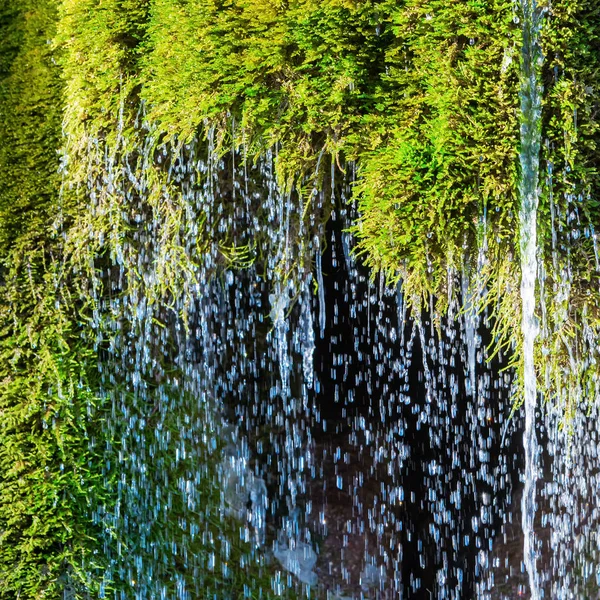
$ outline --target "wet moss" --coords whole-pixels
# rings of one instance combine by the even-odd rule
[[[238,268],[267,261],[275,250],[266,234],[268,214],[259,198],[248,209],[233,183],[221,181],[215,171],[272,162],[284,197],[291,199],[293,250],[278,265],[284,280],[310,269],[315,237],[323,236],[330,209],[319,194],[334,191],[334,181],[357,169],[353,195],[359,214],[353,228],[360,254],[373,273],[402,282],[415,312],[432,301],[438,314],[445,312],[450,296],[458,295],[457,272],[466,271],[474,289],[485,289],[477,309],[490,313],[494,349],[510,352],[518,364],[520,343],[518,236],[519,67],[521,39],[513,1],[376,0],[227,0],[6,0],[0,9],[0,341],[1,365],[0,592],[7,597],[51,597],[69,585],[82,597],[96,595],[94,545],[89,505],[101,501],[99,456],[90,456],[85,437],[99,425],[87,419],[85,406],[95,405],[96,353],[85,329],[94,308],[85,298],[99,258],[113,267],[127,245],[128,286],[165,305],[192,289],[204,256],[216,245],[222,265]],[[542,272],[538,373],[547,392],[568,401],[596,395],[599,358],[594,344],[600,330],[596,232],[600,216],[598,169],[599,10],[580,0],[554,0],[543,22],[543,176],[539,223]],[[162,251],[156,287],[146,289],[138,272],[135,219],[138,209],[156,222]],[[220,205],[188,218],[182,184],[172,176],[172,166],[193,156],[209,166],[194,171],[196,190],[218,190]],[[254,239],[238,237],[242,213],[266,226]],[[255,171],[246,185],[259,196],[266,188]],[[198,242],[192,251],[186,248],[186,235],[193,230]],[[99,419],[104,409],[100,403],[92,412]],[[481,251],[487,256],[483,266],[476,261]]]
[[[51,41],[54,35],[55,13],[49,2],[41,7],[34,2],[5,2],[0,15],[0,26],[2,30],[0,53],[0,134],[2,141],[0,149],[0,256],[6,256],[19,239],[27,241],[44,231],[56,205],[55,200],[59,186],[57,149],[60,145],[61,92],[57,68],[52,63]]]
[[[403,280],[406,295],[416,314],[428,304],[440,316],[458,291],[455,274],[464,270],[480,294],[478,311],[487,310],[494,333],[491,351],[508,350],[518,365],[520,344],[519,253],[518,245],[519,103],[521,48],[520,14],[513,2],[499,0],[489,3],[473,1],[449,5],[437,0],[308,2],[154,0],[137,11],[130,5],[106,3],[102,11],[64,0],[59,37],[66,88],[66,144],[72,148],[71,175],[76,185],[86,186],[89,143],[98,140],[108,148],[139,149],[148,136],[135,127],[143,113],[157,147],[202,140],[221,157],[235,148],[244,161],[260,160],[272,153],[281,190],[292,193],[297,209],[292,228],[298,259],[281,263],[282,278],[295,277],[309,266],[311,240],[321,235],[330,212],[313,200],[313,188],[326,188],[325,164],[338,173],[358,168],[353,197],[359,215],[353,231],[358,240],[357,251],[375,276],[381,270],[389,281]],[[539,289],[545,341],[537,347],[556,356],[554,374],[547,374],[548,361],[538,360],[540,378],[560,386],[559,369],[569,369],[569,338],[597,329],[598,301],[592,291],[597,282],[595,226],[598,222],[596,92],[598,11],[574,0],[546,5],[541,35],[545,59],[540,73],[545,89],[542,122],[544,173],[539,219],[539,234],[548,284]],[[225,218],[203,235],[233,249],[235,245]],[[569,254],[570,293],[550,291],[564,279],[565,263],[557,270],[551,253]],[[244,245],[243,253],[270,255],[268,236],[258,237],[253,248]],[[573,213],[585,230],[576,245],[567,233]],[[240,206],[230,197],[221,208],[231,217]],[[574,378],[598,378],[593,365]],[[159,175],[152,181],[155,192],[167,185]],[[99,147],[97,168],[101,171],[104,148]],[[269,217],[257,210],[259,223]],[[483,251],[485,265],[475,264]]]
[[[600,140],[600,128],[597,117],[599,93],[600,10],[576,0],[549,3],[542,34],[542,42],[545,59],[541,80],[545,88],[542,117],[542,172],[540,184],[542,192],[538,222],[541,253],[541,260],[540,321],[543,335],[538,346],[540,381],[546,392],[546,398],[560,405],[569,415],[579,402],[594,402],[598,394],[598,350],[594,341],[600,331],[600,304],[596,291],[600,282],[596,233],[600,221],[598,144]]]
[[[68,278],[55,260],[61,249],[53,235],[52,223],[58,213],[60,180],[58,155],[61,133],[62,87],[51,47],[56,21],[56,4],[44,0],[6,1],[0,10],[0,270],[0,516],[0,596],[4,598],[58,598],[66,588],[87,589],[86,580],[94,572],[82,573],[82,565],[97,547],[88,508],[99,488],[98,471],[90,470],[87,438],[93,425],[86,419],[85,408],[95,400],[89,384],[94,357],[78,320],[78,306],[69,296]]]
[[[408,297],[418,303],[433,293],[443,305],[447,290],[448,268],[468,267],[481,243],[481,219],[485,215],[488,247],[493,254],[495,246],[512,249],[511,231],[515,228],[518,131],[518,73],[520,41],[510,2],[449,4],[441,2],[407,2],[390,10],[390,19],[395,41],[386,54],[387,72],[383,78],[387,85],[380,111],[372,116],[359,162],[361,176],[358,183],[359,219],[356,232],[367,263],[375,270],[382,269],[393,278],[403,278],[408,284]]]

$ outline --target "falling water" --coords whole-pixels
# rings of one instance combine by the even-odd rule
[[[523,379],[525,418],[524,445],[525,457],[525,482],[522,500],[522,524],[524,536],[524,562],[529,578],[532,600],[540,598],[540,585],[536,565],[536,555],[534,530],[537,472],[537,441],[535,427],[537,400],[536,377],[534,361],[534,343],[538,329],[535,313],[535,293],[537,270],[537,252],[536,225],[538,201],[539,156],[541,143],[541,85],[538,79],[538,72],[542,58],[539,38],[541,14],[534,0],[521,0],[523,45],[522,50],[521,83],[521,149],[520,153],[521,175],[519,190],[521,203],[520,210],[520,245],[522,272],[521,286],[523,350]]]
[[[147,125],[133,157],[90,140],[90,173],[87,184],[92,220],[82,217],[83,243],[98,246],[90,278],[106,411],[103,433],[110,443],[91,442],[103,458],[107,501],[93,516],[104,528],[104,552],[110,566],[104,575],[104,598],[118,585],[124,590],[113,598],[192,600],[211,590],[211,598],[273,597],[296,591],[319,599],[464,598],[493,591],[492,548],[502,522],[506,522],[515,460],[502,447],[501,432],[509,430],[507,448],[515,431],[504,420],[510,411],[512,376],[501,372],[499,358],[489,359],[482,334],[489,335],[488,315],[477,310],[485,290],[477,276],[487,261],[485,240],[469,275],[448,269],[448,315],[437,314],[433,304],[419,312],[408,310],[402,287],[371,280],[352,252],[355,242],[348,230],[356,215],[352,203],[353,165],[332,174],[312,195],[308,212],[300,193],[280,190],[274,173],[275,151],[268,151],[253,165],[245,164],[241,152],[234,149],[229,157],[215,156],[211,139],[157,146]],[[248,258],[253,241],[263,240],[260,257]],[[236,568],[245,574],[242,587],[228,592],[236,582]],[[109,223],[107,235],[97,223]],[[164,177],[160,191],[150,191]]]

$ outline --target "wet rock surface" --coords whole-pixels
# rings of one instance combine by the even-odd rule
[[[399,574],[401,521],[399,517],[400,504],[389,501],[382,492],[391,482],[383,463],[377,461],[373,446],[365,446],[356,440],[350,441],[347,436],[334,436],[330,440],[314,443],[311,450],[318,472],[316,477],[307,483],[305,500],[306,525],[313,534],[317,548],[317,560],[315,568],[319,581],[319,588],[330,598],[375,598],[385,600],[397,597],[397,587]]]
[[[434,583],[426,578],[422,589],[415,592],[403,578],[403,553],[409,552],[411,547],[407,540],[406,525],[414,515],[399,497],[392,498],[389,491],[398,488],[397,471],[389,467],[393,460],[381,445],[361,439],[356,433],[336,434],[312,442],[307,450],[308,467],[304,490],[297,497],[296,512],[302,539],[306,539],[317,557],[311,567],[316,578],[311,583],[313,597],[331,600],[387,600],[404,598],[435,597]],[[566,555],[558,556],[552,545],[553,530],[560,525],[561,519],[569,519],[566,509],[561,507],[562,497],[555,493],[551,477],[547,474],[538,484],[536,518],[534,524],[538,552],[537,565],[544,598],[572,600],[600,600],[600,590],[597,577],[598,566],[594,549],[579,542],[584,537],[575,535]],[[524,539],[521,520],[522,486],[517,484],[505,509],[503,521],[493,539],[491,550],[479,572],[473,592],[461,597],[491,600],[509,600],[530,598],[528,578],[523,562]],[[270,539],[274,540],[278,534],[272,521]]]
[[[595,573],[585,571],[585,564],[590,565],[589,549],[578,548],[577,536],[573,539],[568,564],[555,555],[552,545],[552,533],[551,520],[558,500],[552,493],[552,486],[542,480],[538,485],[536,518],[534,524],[536,538],[537,556],[537,568],[541,578],[540,584],[545,598],[552,599],[557,598],[589,600],[600,600],[600,588]],[[507,518],[495,540],[490,558],[490,567],[484,575],[482,582],[481,596],[493,600],[501,600],[526,599],[530,598],[528,578],[523,562],[524,537],[521,520],[522,487],[515,490]],[[556,589],[556,581],[564,581],[565,572],[568,573],[567,589]]]

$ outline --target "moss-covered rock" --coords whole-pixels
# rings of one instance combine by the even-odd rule
[[[97,273],[125,270],[120,291],[173,311],[181,298],[192,298],[206,272],[203,266],[208,255],[217,267],[241,267],[258,262],[276,286],[310,272],[315,252],[320,252],[336,184],[356,172],[352,199],[359,212],[353,227],[359,252],[374,275],[381,270],[390,282],[401,280],[415,314],[427,303],[439,319],[451,297],[460,295],[459,273],[470,279],[476,310],[487,310],[495,350],[509,350],[518,364],[519,354],[518,170],[521,31],[514,3],[506,0],[451,2],[440,0],[289,0],[6,0],[0,9],[0,407],[0,592],[7,597],[52,597],[63,585],[94,596],[99,588],[88,576],[98,567],[90,505],[114,501],[100,494],[101,458],[88,447],[85,437],[97,428],[105,406],[95,400],[97,352],[86,326],[111,287]],[[597,154],[600,14],[582,0],[554,0],[543,21],[543,174],[539,215],[541,324],[536,366],[548,397],[568,404],[596,394],[599,362],[595,341],[600,330],[599,266],[596,231],[600,224]],[[143,222],[153,222],[153,245],[143,238]],[[152,277],[145,277],[142,266],[152,262]]]
[[[361,177],[358,186],[360,218],[356,230],[367,263],[374,269],[383,269],[391,278],[404,278],[409,298],[417,301],[433,292],[443,304],[447,290],[448,268],[459,269],[477,256],[481,219],[485,215],[489,250],[493,256],[496,247],[511,248],[514,240],[517,171],[516,150],[518,143],[519,31],[513,20],[513,3],[503,1],[490,3],[470,2],[455,4],[416,1],[390,5],[389,18],[394,41],[386,53],[385,94],[380,98],[381,108],[370,118],[359,160]]]
[[[65,589],[94,591],[93,569],[88,570],[88,561],[97,550],[96,531],[91,522],[90,506],[101,496],[97,469],[90,468],[87,438],[94,426],[86,416],[87,407],[96,402],[90,387],[94,354],[77,317],[82,302],[70,296],[69,275],[59,265],[60,244],[54,239],[52,223],[60,210],[59,152],[61,133],[62,88],[51,45],[55,33],[56,5],[46,0],[6,1],[0,10],[0,415],[0,596],[4,598],[58,598]]]
[[[597,293],[600,275],[596,232],[600,221],[598,167],[598,147],[600,132],[597,116],[599,93],[600,12],[594,7],[578,1],[563,1],[550,4],[542,33],[542,39],[545,61],[542,75],[544,88],[543,123],[542,174],[540,184],[542,191],[539,219],[542,273],[541,308],[540,314],[543,336],[539,346],[540,379],[546,390],[548,398],[561,405],[568,415],[580,401],[594,402],[598,395],[598,353],[596,340],[600,331],[600,305]]]

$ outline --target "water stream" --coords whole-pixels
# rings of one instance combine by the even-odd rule
[[[536,432],[537,391],[534,358],[534,344],[538,329],[536,314],[537,246],[537,211],[539,200],[539,156],[541,144],[541,87],[538,76],[542,58],[539,40],[541,14],[535,0],[521,0],[521,13],[523,38],[520,100],[521,104],[521,148],[520,153],[521,175],[519,190],[521,203],[520,210],[521,294],[522,303],[523,367],[523,386],[525,417],[524,445],[525,459],[524,488],[522,500],[522,522],[524,537],[524,562],[528,574],[532,600],[540,599],[540,587],[536,564],[536,554],[534,528],[534,520],[536,508],[537,458],[538,454]]]
[[[296,193],[282,192],[275,183],[272,155],[249,167],[235,150],[230,159],[213,157],[201,142],[155,150],[149,140],[138,157],[105,156],[89,147],[101,166],[89,176],[93,216],[116,220],[109,251],[99,257],[90,280],[106,410],[104,436],[111,441],[103,449],[105,487],[117,504],[106,503],[93,517],[105,526],[105,552],[111,568],[104,574],[106,598],[117,581],[123,591],[118,598],[189,600],[212,588],[214,599],[243,597],[252,587],[282,595],[303,585],[319,598],[418,598],[427,593],[437,598],[462,598],[493,589],[490,554],[494,538],[507,513],[515,465],[500,444],[510,406],[513,379],[488,361],[480,330],[487,326],[473,308],[482,289],[477,281],[449,270],[451,312],[445,317],[426,310],[409,316],[400,288],[373,281],[351,253],[354,242],[347,230],[355,209],[348,201],[354,176],[353,167],[329,177],[329,186],[313,195],[314,211],[331,211],[328,229],[294,238],[304,206]],[[268,240],[272,253],[242,269],[226,267],[236,247],[243,258],[245,245],[256,235]],[[233,241],[204,244],[201,223],[222,227],[237,230]],[[158,202],[145,195],[154,169],[167,172],[170,183]],[[225,592],[233,583],[237,567],[248,574],[241,592]],[[235,194],[238,212],[226,215],[226,203]],[[507,448],[515,438],[517,419],[509,425]],[[159,284],[174,275],[173,285],[165,289]],[[254,220],[257,210],[263,211],[264,221]],[[119,233],[119,219],[129,225]],[[457,318],[465,302],[465,319]],[[476,263],[486,262],[483,249]]]

